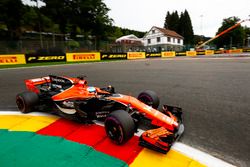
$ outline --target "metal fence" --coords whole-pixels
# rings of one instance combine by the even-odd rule
[[[180,48],[176,48],[172,46],[165,50],[165,46],[146,47],[142,45],[124,44],[117,44],[113,42],[108,41],[88,40],[78,40],[80,41],[70,40],[65,41],[59,40],[61,41],[50,39],[42,40],[42,41],[37,39],[35,40],[26,39],[22,39],[18,41],[0,41],[0,54],[14,54],[23,53],[27,54],[32,53],[45,54],[54,54],[54,52],[58,53],[59,52],[63,53],[70,52],[86,52],[97,51],[104,52],[119,53],[139,51],[148,52],[174,51],[181,51],[184,49]]]
[[[151,48],[141,45],[117,44],[113,42],[104,41],[90,40],[81,40],[77,41],[73,40],[67,40],[67,41],[47,39],[42,41],[40,40],[31,40],[23,39],[18,41],[0,41],[0,54],[21,54],[19,53],[27,54],[34,53],[44,55],[60,55],[61,53],[72,52],[90,52],[95,51],[115,53],[121,53],[138,51],[149,52],[173,51],[187,51],[192,49],[196,46],[190,45],[183,46],[178,48],[171,46],[166,48],[165,46],[156,46]],[[224,46],[225,49],[240,48],[246,48],[246,46],[237,45],[236,47]],[[211,47],[205,49],[219,49],[214,46],[213,47],[209,46]]]
[[[0,41],[0,54],[5,54],[24,53],[33,53],[38,51],[41,50],[49,52],[55,50],[59,50],[63,52],[75,52],[90,51],[94,51],[98,49],[97,44],[93,43],[90,41],[75,41],[71,40],[67,41],[61,41],[45,40],[41,42],[42,41],[36,40],[20,40],[18,41]]]

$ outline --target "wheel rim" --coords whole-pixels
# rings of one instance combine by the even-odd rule
[[[143,95],[139,97],[139,100],[146,104],[150,106],[153,106],[153,101],[149,96]]]
[[[123,134],[122,127],[118,124],[117,124],[116,120],[113,119],[115,118],[107,118],[106,122],[105,123],[105,128],[106,132],[110,139],[119,144],[121,144],[123,141]]]

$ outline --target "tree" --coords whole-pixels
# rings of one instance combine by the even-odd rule
[[[231,48],[232,46],[239,47],[243,45],[244,34],[244,30],[242,26],[240,25],[235,28],[227,33],[221,36],[214,40],[214,42],[217,46],[218,48],[222,48],[226,47],[227,48]],[[240,20],[239,18],[234,16],[235,17],[230,17],[225,19],[224,18],[221,26],[218,30],[216,34],[218,34],[232,26],[239,22]]]
[[[92,11],[93,9],[92,15],[93,19],[91,23],[92,27],[91,27],[93,30],[93,34],[97,36],[101,39],[107,39],[107,36],[105,36],[105,33],[108,28],[108,27],[112,25],[113,20],[109,18],[108,13],[109,9],[110,10],[102,1],[103,0],[93,0],[92,5]]]
[[[62,33],[67,33],[67,27],[70,27],[71,36],[73,39],[76,35],[79,28],[84,32],[89,32],[97,38],[101,39],[105,39],[105,32],[108,26],[112,26],[112,20],[108,16],[108,12],[109,10],[106,5],[102,1],[104,0],[41,0],[47,5],[44,7],[42,7],[42,12],[52,19],[55,23],[59,24]]]
[[[41,0],[47,5],[40,8],[41,12],[41,13],[45,15],[51,19],[54,23],[59,25],[59,28],[62,33],[67,33],[66,29],[67,30],[69,26],[69,24],[68,26],[70,19],[70,15],[72,12],[72,11],[69,5],[70,1],[68,0]]]
[[[187,11],[186,9],[183,14],[182,12],[179,20],[179,26],[177,32],[184,37],[184,44],[189,45],[193,45],[194,43],[194,34],[191,20],[189,15]]]
[[[175,13],[174,11],[171,15],[168,11],[166,16],[165,19],[164,28],[172,30],[177,32],[178,31],[179,21],[179,16],[177,11],[175,11]]]
[[[38,15],[34,8],[26,5],[24,7],[24,12],[23,14],[21,23],[24,29],[27,30],[32,30],[39,31],[38,28],[37,22],[38,18]]]
[[[108,29],[107,33],[106,31],[107,35],[108,37],[109,35],[109,40],[110,38],[113,42],[114,41],[118,38],[124,35],[123,34],[123,33],[120,27],[112,26],[111,25]]]
[[[193,45],[194,43],[194,36],[193,29],[192,25],[191,20],[187,11],[186,9],[183,14],[183,12],[181,12],[180,18],[177,11],[175,11],[172,13],[167,12],[167,14],[165,18],[164,28],[169,29],[175,31],[179,34],[183,36],[184,38],[184,44],[189,45]]]
[[[39,9],[36,8],[38,7],[30,7],[32,6],[25,5],[24,8],[21,22],[22,24],[22,28],[25,30],[41,31],[50,32],[55,32],[55,26],[52,20],[45,15],[41,13]],[[39,25],[40,23],[40,28],[42,29],[39,29]]]
[[[248,37],[250,37],[250,28],[245,26],[243,29],[244,29],[244,37],[243,48],[245,46],[249,46],[250,44],[248,40]]]
[[[169,24],[171,21],[171,14],[168,12],[170,11],[168,11],[165,18],[164,27],[165,29],[169,29]]]
[[[0,3],[0,12],[1,10],[0,18],[0,22],[3,22],[7,27],[9,34],[10,39],[14,40],[19,39],[19,38],[21,35],[21,22],[23,7],[22,1],[20,0],[1,0]]]

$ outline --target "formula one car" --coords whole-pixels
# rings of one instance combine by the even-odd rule
[[[162,153],[167,153],[174,141],[180,137],[184,131],[184,128],[181,108],[165,105],[164,104],[161,111],[157,110],[159,103],[159,99],[155,92],[147,90],[139,94],[138,98],[126,95],[115,93],[114,87],[110,86],[103,88],[88,86],[85,76],[81,76],[76,78],[49,75],[48,77],[24,80],[28,91],[16,95],[16,103],[19,110],[23,113],[27,113],[33,111],[38,111],[51,112],[68,119],[84,123],[95,123],[92,121],[103,121],[107,135],[115,144],[123,144],[133,137],[134,133],[138,131],[139,127],[143,124],[148,126],[143,126],[145,130],[141,135],[139,139],[139,145],[143,146]]]

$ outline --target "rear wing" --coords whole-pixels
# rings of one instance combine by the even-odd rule
[[[32,79],[25,80],[25,83],[28,90],[33,92],[38,93],[40,92],[39,87],[39,85],[47,84],[53,89],[57,89],[57,88],[65,90],[71,87],[74,83],[74,81],[70,78],[58,76],[50,75],[45,77]]]
[[[69,78],[57,76],[51,75],[49,75],[50,80],[51,84],[51,87],[57,88],[64,89],[64,90],[70,88],[74,83],[74,81]]]
[[[47,76],[47,77],[38,78],[25,80],[26,88],[30,91],[37,93],[39,93],[39,89],[36,87],[39,85],[46,84],[44,83],[49,83],[50,81],[50,77]]]

